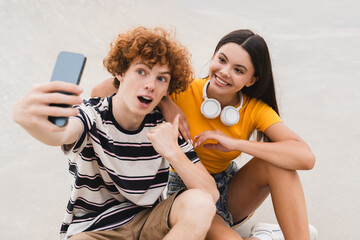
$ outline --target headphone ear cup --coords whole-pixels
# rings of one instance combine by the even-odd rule
[[[221,106],[219,102],[215,99],[211,98],[207,99],[201,104],[201,112],[206,118],[211,119],[218,117],[221,111]]]
[[[235,107],[231,106],[227,106],[221,111],[221,115],[220,117],[223,124],[227,126],[232,126],[238,123],[239,119],[239,113],[237,109]]]

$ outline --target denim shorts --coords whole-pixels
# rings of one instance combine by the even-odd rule
[[[227,169],[222,172],[215,174],[211,174],[215,181],[220,195],[219,199],[216,204],[217,214],[221,216],[227,224],[228,226],[233,227],[233,221],[231,213],[228,210],[227,203],[228,187],[231,180],[239,168],[233,160],[229,165]],[[167,194],[169,197],[181,189],[186,187],[182,180],[176,172],[170,171],[169,176],[168,186],[168,190]]]

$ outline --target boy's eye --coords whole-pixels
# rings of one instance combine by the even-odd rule
[[[167,80],[167,78],[165,77],[158,77],[158,80],[162,82],[166,82]]]
[[[140,70],[137,70],[137,73],[140,75],[144,75],[145,73],[146,72],[142,69],[138,69]]]

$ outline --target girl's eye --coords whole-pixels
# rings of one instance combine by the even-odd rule
[[[243,74],[243,71],[241,69],[237,68],[235,68],[235,71],[238,73]]]
[[[225,59],[221,57],[219,57],[219,61],[223,63],[225,63]]]

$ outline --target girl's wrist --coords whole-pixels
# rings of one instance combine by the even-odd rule
[[[245,140],[240,139],[236,139],[235,147],[234,151],[239,151],[243,152],[242,148],[243,150],[243,145]]]

